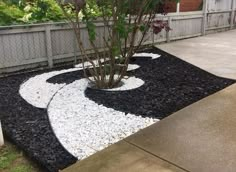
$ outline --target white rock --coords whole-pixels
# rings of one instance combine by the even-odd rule
[[[41,108],[46,108],[50,100],[57,91],[65,85],[66,84],[54,84],[46,82],[50,78],[55,76],[61,74],[74,71],[80,70],[82,69],[73,68],[71,69],[56,71],[42,74],[31,78],[25,82],[20,86],[19,92],[22,98],[23,98],[30,104],[36,107]]]
[[[151,53],[136,53],[132,56],[135,57],[151,57],[152,59],[156,59],[160,57],[160,55]]]
[[[108,146],[158,121],[158,119],[146,118],[132,114],[125,115],[125,113],[100,105],[84,96],[84,92],[88,85],[87,79],[80,79],[68,85],[64,84],[52,84],[46,82],[48,79],[57,75],[82,69],[80,64],[76,68],[65,70],[46,73],[31,78],[20,86],[19,93],[27,102],[38,108],[48,108],[48,113],[51,125],[55,134],[61,143],[68,151],[79,159],[83,159]],[[122,80],[124,84],[119,88],[110,89],[105,91],[123,91],[137,88],[143,85],[145,83],[140,78],[130,77]],[[160,56],[149,53],[141,53],[136,56],[150,56],[154,59]],[[140,67],[137,65],[129,65],[128,70],[134,70]]]
[[[62,144],[71,154],[75,156],[79,159],[83,159],[96,152],[103,149],[112,144],[156,122],[157,119],[148,118],[144,118],[131,114],[125,115],[125,113],[114,110],[115,109],[108,108],[102,105],[99,105],[95,102],[85,97],[84,92],[87,87],[88,81],[85,79],[81,79],[70,84],[62,88],[54,97],[50,103],[48,107],[48,113],[51,124],[55,134]]]
[[[142,86],[145,82],[142,80],[138,78],[134,77],[128,77],[126,80],[125,78],[121,80],[122,82],[122,86],[116,88],[110,89],[105,89],[103,90],[110,91],[124,91],[138,88]]]

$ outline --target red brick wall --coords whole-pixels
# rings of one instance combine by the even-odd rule
[[[172,2],[166,2],[166,8],[169,13],[172,12],[176,12],[176,3]]]
[[[182,12],[191,11],[195,11],[199,10],[199,8],[202,2],[202,0],[181,0],[180,3],[180,11]]]
[[[201,6],[201,4],[203,0],[180,0],[180,12],[194,11],[198,11],[200,6]],[[174,2],[167,2],[167,7],[169,12],[176,12],[176,3]]]

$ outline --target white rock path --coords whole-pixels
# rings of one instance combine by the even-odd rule
[[[64,70],[51,72],[41,74],[31,78],[25,82],[20,86],[19,92],[22,98],[24,99],[30,104],[38,108],[46,108],[50,100],[56,92],[66,84],[58,84],[48,83],[47,80],[57,75],[69,72],[77,71],[78,70],[82,70],[78,68],[73,68],[71,69]]]
[[[84,96],[84,92],[87,87],[88,81],[85,79],[81,79],[70,84],[66,86],[59,90],[50,103],[48,107],[48,113],[51,124],[55,134],[60,141],[63,146],[73,155],[79,159],[83,159],[89,156],[98,151],[103,149],[112,144],[117,142],[122,139],[158,121],[158,119],[148,118],[143,118],[143,117],[131,114],[126,114],[122,112],[100,105]],[[134,82],[135,78],[132,79]]]
[[[20,95],[30,104],[39,108],[48,108],[48,114],[50,122],[56,136],[63,146],[73,155],[81,159],[85,158],[99,150],[101,150],[110,145],[158,121],[158,119],[148,118],[143,118],[143,117],[131,114],[127,114],[98,104],[90,99],[86,98],[84,92],[88,85],[87,79],[80,79],[68,85],[64,84],[56,84],[48,83],[47,80],[57,75],[83,69],[77,65],[77,68],[51,72],[42,74],[31,78],[22,84],[19,91]],[[124,84],[119,88],[111,89],[106,91],[122,91],[136,88],[141,86],[145,83],[140,79],[133,77],[122,80]],[[142,53],[134,55],[138,57],[148,56],[154,59],[160,57],[159,55],[150,53]],[[135,65],[129,65],[128,70],[134,70],[139,68],[141,66]]]
[[[23,98],[30,104],[36,107],[41,108],[47,108],[47,106],[50,100],[56,92],[64,86],[67,84],[58,84],[48,83],[47,80],[53,77],[61,74],[75,71],[82,70],[82,68],[77,67],[75,68],[69,69],[51,72],[41,74],[31,78],[25,82],[20,86],[19,92],[22,98]],[[129,64],[127,71],[138,69],[141,66],[134,64]]]

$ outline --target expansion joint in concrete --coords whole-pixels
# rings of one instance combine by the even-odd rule
[[[182,170],[186,172],[191,172],[178,165],[163,158],[159,156],[158,156],[155,154],[145,149],[144,149],[141,147],[133,143],[128,141],[129,140],[124,139],[123,141],[129,144],[130,145],[135,147],[153,156],[166,162]]]

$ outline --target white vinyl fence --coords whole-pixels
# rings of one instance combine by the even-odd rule
[[[53,24],[28,25],[18,26],[0,27],[0,74],[32,68],[41,67],[52,67],[57,64],[72,61],[77,57],[79,58],[79,52],[76,43],[75,37],[73,32],[66,23],[55,23]],[[164,31],[157,35],[150,32],[146,41],[145,44],[155,44],[161,42],[169,42],[175,40],[199,36],[214,32],[236,28],[236,19],[235,15],[236,7],[236,0],[204,0],[204,6],[202,11],[190,12],[182,12],[170,13],[162,19],[168,20],[172,29],[168,34]],[[96,40],[98,45],[103,45],[102,37],[104,33],[104,27],[102,23],[96,21],[97,30],[97,34],[102,36]],[[89,46],[88,37],[87,39],[86,29],[84,29],[84,36],[83,41]],[[162,16],[157,16],[157,18],[162,18]]]

